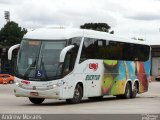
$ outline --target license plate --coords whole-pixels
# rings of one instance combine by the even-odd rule
[[[30,92],[30,95],[33,96],[38,96],[39,95],[38,92]]]

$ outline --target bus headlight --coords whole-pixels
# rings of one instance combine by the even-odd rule
[[[54,88],[58,87],[58,85],[56,84],[54,84],[53,87]]]
[[[59,87],[63,85],[63,83],[59,83],[55,84],[47,86],[49,89],[53,89]]]
[[[20,83],[16,82],[15,85],[20,86]]]
[[[54,88],[55,88],[59,87],[63,85],[62,83],[56,83],[58,84],[54,84],[53,87]]]
[[[22,84],[17,82],[14,84],[19,87],[23,85]]]
[[[18,86],[20,84],[17,82],[14,84]]]

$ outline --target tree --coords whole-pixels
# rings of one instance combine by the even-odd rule
[[[7,22],[1,30],[0,33],[0,45],[5,46],[12,46],[12,45],[20,43],[22,38],[23,38],[24,34],[28,33],[26,32],[28,31],[24,28],[19,27],[18,24],[12,21],[11,22]]]
[[[106,23],[85,23],[85,24],[80,26],[81,29],[90,29],[99,31],[108,32],[109,32],[109,30],[112,28]],[[109,33],[114,34],[114,31],[112,31]]]

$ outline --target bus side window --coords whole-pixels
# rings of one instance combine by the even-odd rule
[[[94,59],[94,43],[93,45],[94,39],[90,38],[85,38],[82,49],[80,60],[80,62],[82,62],[88,59]]]
[[[94,52],[94,58],[97,59],[105,59],[107,54],[106,53],[106,40],[98,39],[96,39],[94,43],[94,50],[96,50],[92,52]]]
[[[138,44],[135,46],[136,50],[135,48],[136,52],[135,50],[136,54],[136,59],[137,57],[138,61],[144,61],[148,60],[149,56],[148,52],[149,53],[150,52],[150,48],[148,46],[144,45],[138,45]]]

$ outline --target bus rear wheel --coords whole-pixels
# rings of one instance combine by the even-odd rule
[[[135,82],[133,87],[132,96],[130,97],[135,98],[136,98],[136,96],[138,92],[138,84]]]
[[[42,98],[33,98],[29,97],[29,100],[34,104],[40,104],[46,99]]]
[[[70,104],[76,104],[80,103],[83,95],[83,91],[81,86],[79,84],[75,87],[74,94],[74,95],[72,99],[66,99],[66,102]]]
[[[123,96],[123,98],[127,99],[131,98],[132,90],[131,91],[131,86],[128,82],[125,89],[125,92]]]
[[[123,95],[116,95],[116,98],[119,99],[127,99],[131,98],[132,94],[131,86],[128,82],[126,85],[125,92]]]

